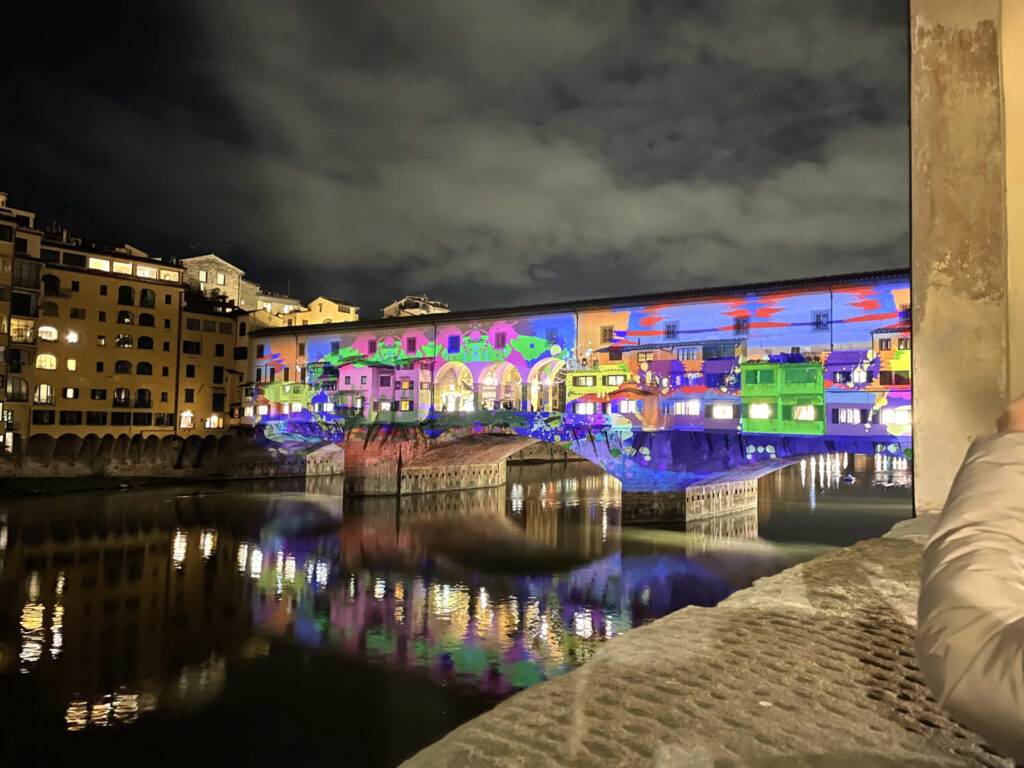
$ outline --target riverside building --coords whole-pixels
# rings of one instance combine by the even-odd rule
[[[246,423],[241,403],[249,359],[249,331],[283,323],[285,315],[306,309],[295,299],[270,295],[243,277],[243,272],[213,255],[173,263],[157,259],[130,245],[112,248],[86,243],[66,231],[38,229],[34,213],[10,207],[6,195],[0,192],[0,452],[23,452],[33,435],[90,437],[225,435],[230,426]]]

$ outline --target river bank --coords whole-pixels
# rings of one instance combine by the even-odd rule
[[[582,668],[526,690],[447,735],[403,764],[409,768],[449,766],[681,766],[714,768],[748,766],[974,766],[1012,768],[1013,762],[994,754],[975,736],[940,712],[920,678],[913,653],[920,556],[935,518],[929,515],[897,524],[888,534],[828,554],[760,580],[712,608],[687,607],[608,643]]]

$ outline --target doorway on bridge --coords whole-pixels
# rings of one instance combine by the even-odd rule
[[[522,377],[516,366],[507,362],[503,362],[485,368],[480,377],[480,400],[483,410],[525,410],[523,395]]]
[[[434,408],[439,411],[462,412],[474,410],[475,406],[473,379],[471,371],[465,364],[455,361],[449,361],[438,372],[434,387]]]
[[[527,388],[528,409],[534,411],[556,412],[564,410],[565,398],[565,364],[563,360],[555,358],[548,358],[534,366],[528,375]]]

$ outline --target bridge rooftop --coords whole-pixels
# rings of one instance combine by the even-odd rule
[[[461,320],[539,315],[578,311],[606,309],[611,307],[643,304],[694,301],[704,298],[723,297],[743,294],[792,290],[804,290],[890,279],[910,279],[909,269],[841,274],[834,276],[820,276],[733,285],[722,285],[659,293],[575,300],[551,303],[457,311],[435,315],[424,315],[408,317],[371,319],[311,326],[292,326],[267,328],[253,331],[251,335],[257,337],[331,332],[394,327],[406,327],[411,325],[456,323]]]

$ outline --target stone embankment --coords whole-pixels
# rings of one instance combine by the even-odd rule
[[[717,768],[814,766],[832,768],[955,766],[1013,767],[1013,763],[989,750],[978,737],[955,723],[937,708],[916,668],[913,649],[920,556],[932,521],[929,516],[898,525],[888,535],[839,550],[759,581],[713,608],[689,607],[611,641],[580,669],[526,690],[452,732],[405,763],[409,768],[512,766],[596,766]]]
[[[89,438],[63,437],[57,440],[35,441],[24,455],[5,455],[0,458],[0,495],[61,492],[222,479],[247,479],[336,475],[344,471],[344,448],[331,444],[300,454],[258,443],[251,435],[230,434],[220,438],[210,437],[205,439],[149,436]]]

